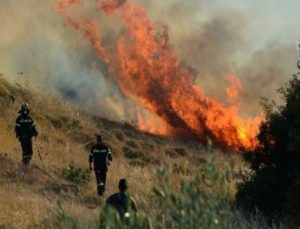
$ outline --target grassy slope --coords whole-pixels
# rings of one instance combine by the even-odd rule
[[[80,193],[77,197],[71,189],[59,190],[54,180],[40,170],[46,171],[60,183],[65,183],[58,175],[63,167],[67,166],[72,161],[83,168],[87,167],[88,150],[93,142],[94,134],[101,130],[105,137],[105,141],[112,149],[114,160],[108,174],[107,195],[116,191],[118,180],[123,177],[127,178],[131,187],[131,192],[137,201],[139,209],[145,214],[151,202],[151,191],[155,183],[155,171],[160,166],[173,174],[171,179],[177,180],[181,178],[188,179],[205,160],[206,155],[203,148],[199,145],[190,143],[184,143],[152,136],[138,131],[128,125],[109,121],[102,118],[92,116],[77,110],[70,105],[60,101],[52,95],[39,89],[10,83],[0,78],[0,216],[0,223],[8,228],[54,228],[53,221],[57,207],[57,199],[62,200],[63,205],[68,211],[82,219],[92,221],[97,220],[100,207],[92,209],[89,207],[95,203],[101,207],[100,201],[95,194],[95,185],[94,176],[88,186],[80,188]],[[35,145],[41,152],[43,159],[41,161],[35,151],[33,163],[29,170],[24,172],[20,166],[21,155],[19,144],[15,138],[14,131],[14,123],[20,104],[25,101],[31,104],[33,118],[36,120],[38,130],[40,134]],[[233,177],[238,175],[242,168],[240,161],[233,157],[221,156],[219,162],[220,166],[231,168]],[[232,181],[232,194],[235,189],[235,182]]]

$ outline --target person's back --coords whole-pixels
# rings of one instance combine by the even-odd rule
[[[15,130],[16,132],[16,136],[20,138],[31,138],[31,137],[36,135],[36,131],[33,120],[29,114],[26,114],[22,113],[17,117],[16,122],[16,126]]]
[[[23,103],[25,104],[22,104],[21,109],[19,112],[20,115],[17,118],[15,124],[15,128],[16,138],[20,141],[22,149],[22,160],[24,165],[28,165],[31,161],[33,152],[32,147],[32,137],[37,137],[38,133],[35,126],[33,119],[31,118],[29,114],[30,110],[29,111],[29,106],[27,103]]]
[[[93,147],[91,151],[93,155],[94,169],[99,169],[105,171],[107,171],[107,164],[110,159],[111,162],[111,154],[109,148],[103,143],[98,143]]]
[[[127,185],[127,181],[125,179],[121,179],[119,182],[119,192],[114,194],[109,197],[106,201],[107,206],[113,207],[114,209],[118,211],[119,214],[122,219],[130,216],[130,213],[134,213],[134,215],[137,211],[137,208],[134,199],[127,194],[126,191],[128,187]]]
[[[121,218],[124,218],[126,215],[127,214],[132,211],[135,212],[137,211],[136,207],[135,202],[132,197],[123,192],[119,192],[110,196],[106,201],[107,205],[111,206],[119,212]]]
[[[112,155],[110,149],[103,143],[103,139],[102,135],[97,135],[97,143],[96,145],[92,147],[89,157],[89,164],[90,170],[94,169],[97,185],[97,192],[100,197],[105,192],[106,180],[106,176],[108,168],[112,161]],[[92,163],[93,165],[94,168],[92,168]]]

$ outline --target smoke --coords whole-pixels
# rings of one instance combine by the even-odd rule
[[[191,0],[187,1],[177,0],[167,0],[162,3],[158,4],[153,1],[137,0],[142,4],[144,4],[152,18],[169,26],[171,41],[177,49],[182,59],[197,72],[196,82],[204,88],[206,93],[224,101],[227,85],[226,76],[231,72],[235,72],[241,81],[243,87],[240,97],[242,113],[247,116],[253,116],[261,111],[260,100],[263,97],[280,101],[276,90],[284,85],[296,70],[297,50],[297,44],[300,34],[298,28],[299,20],[296,15],[298,14],[296,9],[292,9],[290,3],[294,6],[295,2],[290,0],[285,4],[276,0],[272,3],[257,1],[233,1],[224,3],[220,1],[200,0]]]
[[[239,52],[244,51],[245,30],[247,23],[244,17],[239,12],[226,9],[214,12],[209,8],[213,5],[209,1],[201,0],[196,0],[184,1],[180,0],[174,1],[168,0],[161,4],[154,4],[153,1],[147,1],[146,6],[152,18],[169,26],[171,43],[173,43],[183,61],[197,72],[197,77],[196,82],[203,87],[208,94],[219,98],[224,98],[225,90],[221,92],[220,88],[226,88],[225,76],[234,69]]]
[[[259,102],[261,96],[277,99],[275,89],[281,86],[293,72],[296,59],[296,45],[288,41],[274,43],[273,38],[253,40],[249,40],[253,32],[251,25],[256,16],[252,13],[244,14],[249,7],[245,5],[242,12],[239,8],[222,6],[207,0],[167,0],[163,1],[145,0],[135,0],[140,4],[146,7],[151,19],[162,25],[167,25],[169,29],[171,42],[176,49],[184,65],[190,66],[197,74],[195,82],[203,87],[206,93],[220,99],[225,98],[227,82],[225,78],[231,72],[237,73],[243,85],[243,92],[240,96],[242,103],[248,106],[242,106],[243,113],[252,115],[260,111]],[[13,79],[17,72],[24,72],[23,77],[50,90],[53,90],[66,99],[91,112],[97,113],[113,119],[126,120],[135,119],[135,111],[145,112],[140,106],[124,96],[114,81],[105,65],[99,61],[89,44],[81,39],[75,32],[65,27],[60,17],[53,13],[52,1],[30,0],[1,0],[0,5],[1,30],[0,35],[0,72]],[[95,1],[87,0],[81,11],[77,9],[76,14],[96,17],[101,25],[104,42],[110,43],[122,29],[117,18],[109,20],[103,15],[97,14],[94,8]]]
[[[241,99],[243,105],[242,110],[248,114],[255,114],[260,108],[259,99],[263,97],[265,98],[272,99],[278,102],[282,102],[280,96],[277,92],[277,90],[285,85],[290,77],[296,72],[296,61],[298,57],[297,52],[296,44],[283,44],[276,42],[271,44],[267,45],[265,49],[254,52],[249,61],[238,70],[240,75],[245,77],[241,79],[244,86],[244,90]]]
[[[56,92],[64,98],[75,103],[78,106],[94,113],[99,113],[112,119],[125,119],[131,116],[131,111],[123,108],[127,106],[132,106],[132,102],[122,96],[117,86],[107,75],[107,71],[104,65],[99,62],[89,45],[79,40],[76,34],[71,31],[66,29],[59,17],[53,13],[51,2],[44,1],[42,5],[40,1],[34,0],[15,1],[5,0],[0,2],[0,16],[2,19],[3,25],[1,29],[0,52],[0,72],[13,80],[28,80],[45,88]],[[21,76],[16,76],[16,72],[23,72]]]

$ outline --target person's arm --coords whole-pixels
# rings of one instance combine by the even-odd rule
[[[107,198],[106,201],[106,207],[111,206],[112,206],[112,196],[111,196]]]
[[[89,155],[89,169],[92,170],[92,165],[94,158],[93,153],[93,149],[95,148],[92,148]]]
[[[21,128],[20,119],[19,116],[16,120],[15,125],[15,130],[16,138],[19,138],[21,133]]]
[[[109,148],[108,149],[108,155],[107,153],[108,164],[111,164],[112,160],[113,160],[112,155],[112,154]]]
[[[132,197],[130,198],[131,204],[131,210],[132,210],[137,213],[137,209],[136,202]]]
[[[32,129],[32,136],[37,137],[38,135],[38,133],[36,129],[36,126],[33,120],[32,119],[31,117],[32,123],[32,127],[31,125]]]

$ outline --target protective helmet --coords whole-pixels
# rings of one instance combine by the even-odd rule
[[[17,113],[29,113],[29,107],[28,103],[23,103],[21,106],[21,108],[19,112]]]
[[[28,103],[23,103],[21,106],[21,110],[29,110],[29,106]]]
[[[124,191],[126,191],[128,189],[128,185],[127,180],[123,178],[124,179],[120,179],[119,184],[119,190]]]
[[[96,136],[97,138],[97,142],[103,142],[103,136],[101,134],[97,134]]]

